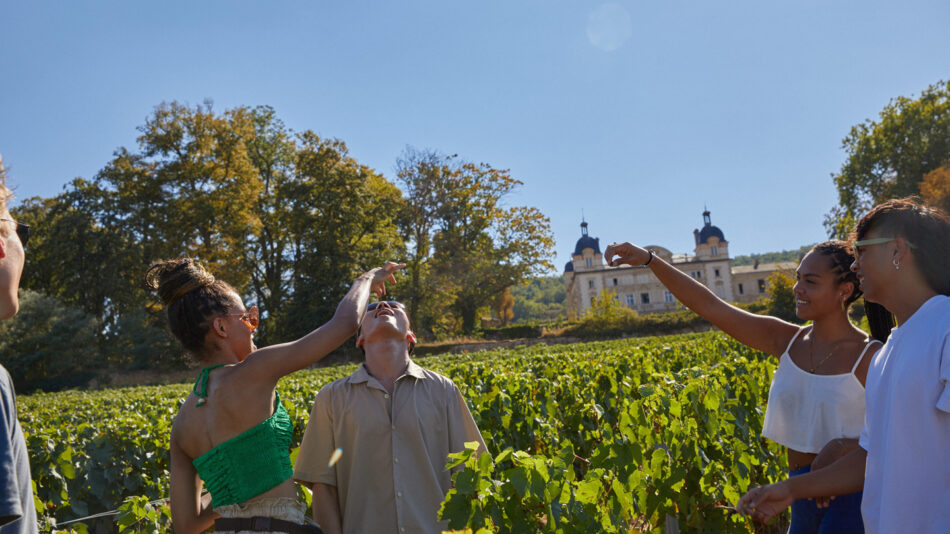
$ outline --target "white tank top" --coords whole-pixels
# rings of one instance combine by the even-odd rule
[[[817,453],[833,438],[858,438],[864,425],[865,399],[864,388],[854,373],[870,347],[880,341],[874,340],[867,344],[849,373],[832,375],[818,375],[806,372],[794,363],[789,354],[789,349],[802,331],[802,327],[793,337],[782,355],[772,380],[762,432],[763,436],[794,450],[807,453]]]

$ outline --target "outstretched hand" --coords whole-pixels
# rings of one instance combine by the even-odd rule
[[[736,510],[740,513],[751,517],[759,522],[767,522],[788,508],[794,500],[786,485],[781,483],[769,485],[750,489],[737,503]]]
[[[386,294],[386,288],[385,284],[388,282],[394,284],[396,283],[395,272],[406,267],[406,264],[402,263],[387,262],[385,266],[373,269],[368,273],[372,275],[371,289],[381,300]]]
[[[650,255],[648,251],[638,246],[628,242],[616,243],[610,245],[605,249],[604,256],[606,263],[610,266],[618,266],[624,264],[635,266],[639,266],[643,265],[650,259]]]

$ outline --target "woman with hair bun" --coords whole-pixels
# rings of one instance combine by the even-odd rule
[[[777,357],[779,364],[772,381],[763,428],[764,436],[786,447],[790,476],[798,476],[830,463],[855,448],[864,420],[864,383],[869,361],[888,333],[882,322],[872,317],[881,309],[870,306],[868,310],[873,339],[849,322],[848,307],[862,295],[857,278],[849,269],[853,259],[846,242],[830,241],[814,246],[803,258],[796,272],[795,296],[797,317],[813,323],[803,327],[769,316],[752,314],[722,300],[705,286],[646,250],[630,243],[612,244],[603,253],[608,265],[646,266],[683,304],[743,344]],[[860,512],[861,493],[857,492],[835,500],[826,508],[821,508],[812,500],[802,500],[793,502],[789,533],[863,533]]]
[[[218,280],[193,259],[183,258],[155,263],[146,274],[146,285],[156,292],[166,306],[170,329],[180,343],[204,365],[189,396],[185,399],[173,424],[170,443],[171,461],[170,501],[174,528],[178,534],[201,533],[213,525],[217,532],[265,532],[320,533],[320,528],[305,523],[305,506],[297,500],[289,449],[294,428],[275,388],[280,378],[320,360],[357,331],[371,291],[384,296],[386,282],[395,283],[394,272],[405,265],[390,263],[359,276],[328,322],[297,341],[256,349],[252,338],[260,317],[256,306],[247,309],[235,289],[224,281]],[[210,493],[201,497],[202,480]]]
[[[898,325],[870,364],[867,376],[865,424],[860,436],[860,447],[831,465],[815,472],[752,490],[740,499],[737,510],[765,522],[795,499],[837,495],[863,489],[862,515],[867,533],[950,533],[950,350],[950,218],[940,210],[924,206],[915,198],[904,198],[879,204],[860,220],[852,236],[855,259],[852,267],[867,298],[893,312]]]

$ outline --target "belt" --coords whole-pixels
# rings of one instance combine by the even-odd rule
[[[216,531],[235,531],[282,532],[290,534],[324,534],[319,526],[306,524],[302,525],[279,519],[258,516],[249,518],[220,518],[216,520],[214,526]]]

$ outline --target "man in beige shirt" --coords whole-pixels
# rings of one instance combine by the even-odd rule
[[[441,533],[447,522],[437,520],[440,505],[451,486],[451,472],[445,469],[448,453],[463,451],[465,442],[478,441],[480,454],[486,450],[483,439],[459,390],[449,378],[420,367],[409,359],[416,340],[405,306],[393,300],[369,305],[356,344],[364,350],[365,362],[352,374],[326,386],[317,394],[296,462],[294,479],[313,488],[315,518],[327,534],[371,533],[376,534]]]

